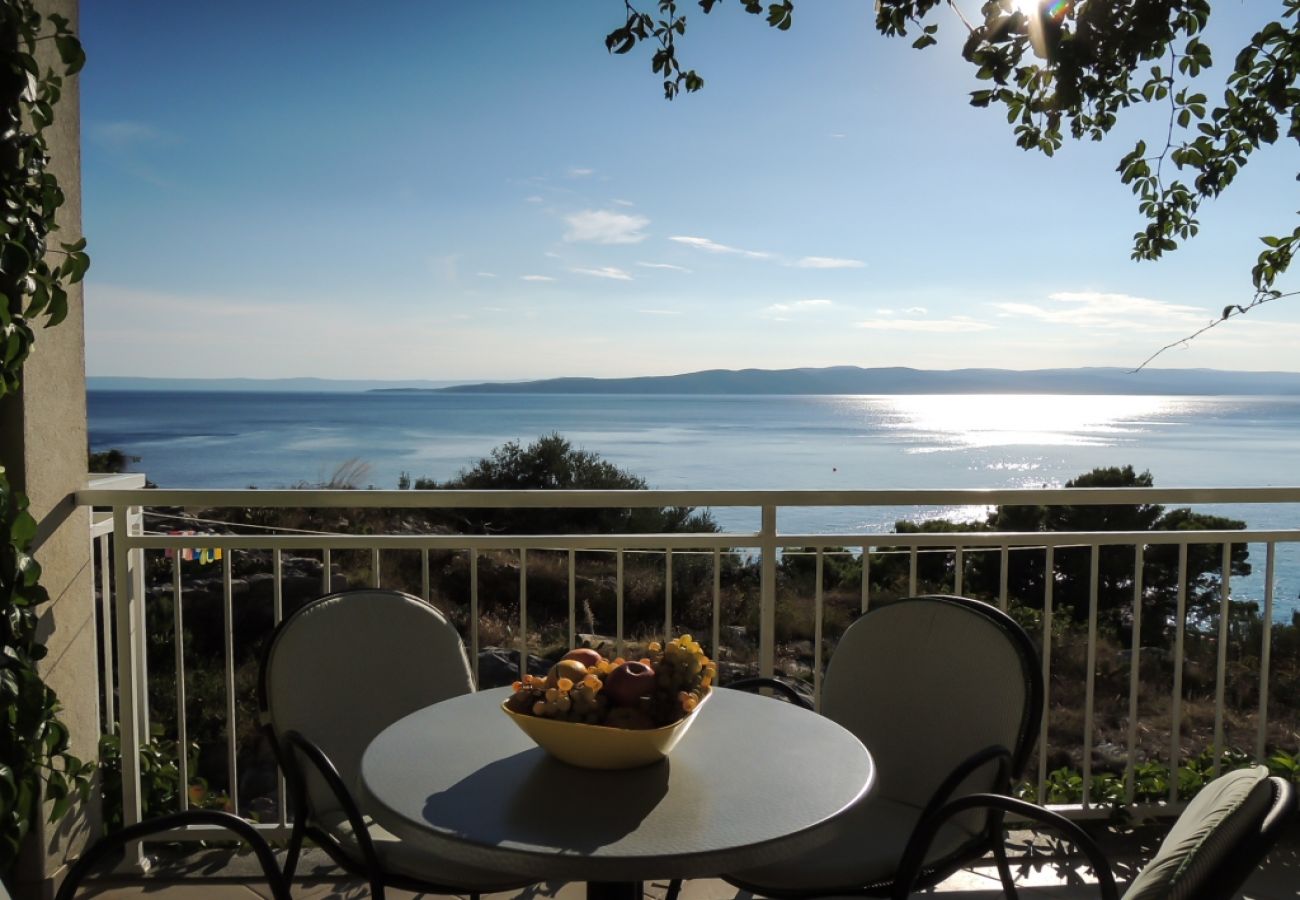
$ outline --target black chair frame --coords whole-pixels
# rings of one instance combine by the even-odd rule
[[[71,900],[83,880],[105,856],[121,849],[128,844],[157,834],[197,824],[216,825],[228,830],[248,844],[256,856],[261,867],[274,900],[290,900],[289,879],[283,874],[268,843],[251,823],[233,814],[217,810],[191,809],[128,826],[101,839],[85,850],[66,875],[56,895],[56,900]]]
[[[286,781],[292,827],[284,869],[286,883],[292,883],[305,841],[309,837],[338,865],[349,873],[367,880],[374,900],[384,900],[386,886],[421,893],[468,895],[473,900],[479,900],[479,892],[464,887],[431,882],[386,871],[380,861],[363,814],[354,797],[325,751],[303,734],[294,730],[278,736],[270,720],[268,672],[271,653],[280,634],[301,614],[315,605],[341,595],[337,592],[307,603],[279,623],[263,649],[259,667],[258,698],[262,733],[269,742]],[[324,781],[346,815],[362,857],[359,862],[330,832],[312,822],[305,771],[299,759],[305,760]]]
[[[897,602],[904,603],[913,600],[938,601],[961,606],[988,619],[1009,637],[1019,657],[1026,693],[1025,713],[1013,748],[993,745],[978,750],[959,763],[936,789],[921,813],[908,846],[914,842],[922,823],[945,805],[964,780],[985,766],[997,763],[994,783],[1002,793],[993,796],[1009,795],[1014,782],[1023,772],[1038,736],[1043,711],[1044,691],[1037,649],[1019,624],[1006,613],[987,603],[954,595],[924,595]],[[994,855],[1004,889],[1009,897],[1016,898],[1014,878],[1006,852],[1002,811],[995,808],[987,818],[982,829],[976,836],[941,859],[935,860],[912,875],[911,883],[919,890],[939,883],[971,861],[991,851]],[[829,891],[837,896],[889,897],[896,893],[901,866],[894,879],[866,885],[848,885]],[[801,695],[779,680],[759,677],[743,679],[725,686],[750,690],[770,688],[806,708],[811,708]],[[780,898],[803,898],[826,894],[826,888],[815,891],[776,891],[727,876],[727,882],[746,890]],[[866,612],[863,617],[894,605],[890,604]],[[670,894],[667,900],[676,900],[675,894]]]
[[[944,822],[954,815],[970,809],[993,808],[1021,819],[1053,828],[1070,841],[1084,854],[1097,877],[1102,900],[1119,900],[1118,888],[1108,861],[1097,843],[1073,821],[1059,814],[1023,800],[999,794],[971,794],[946,804],[919,824],[905,852],[893,900],[905,900],[916,887],[915,880],[925,851]],[[1196,894],[1197,900],[1232,900],[1250,875],[1258,866],[1294,816],[1297,805],[1296,785],[1281,778],[1271,776],[1272,803],[1258,831],[1249,836],[1229,854],[1225,863],[1209,875],[1205,884],[1200,885]]]

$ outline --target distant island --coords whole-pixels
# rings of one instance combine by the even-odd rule
[[[221,378],[130,376],[99,376],[89,375],[86,380],[88,390],[97,391],[273,392],[290,393],[341,393],[364,392],[380,389],[432,390],[462,383],[452,380],[332,379],[309,377],[285,378]]]
[[[874,368],[838,366],[822,368],[711,370],[676,375],[621,378],[566,377],[531,381],[460,384],[438,388],[408,387],[376,388],[382,392],[414,392],[520,394],[627,394],[766,395],[973,394],[1254,395],[1300,395],[1300,372],[1249,372],[1206,369],[1150,369],[1137,372],[1121,368],[1086,368],[1019,370],[980,368],[949,370],[925,370],[902,367]]]
[[[411,380],[296,378],[231,378],[87,376],[87,388],[92,391],[279,392],[284,393],[422,393],[731,395],[1012,394],[1214,395],[1300,395],[1300,372],[1251,372],[1205,369],[1152,369],[1135,372],[1121,368],[1085,368],[1022,370],[984,368],[928,370],[903,367],[873,368],[837,366],[821,368],[710,370],[675,375],[616,378],[570,377],[526,381],[470,382],[447,380]]]

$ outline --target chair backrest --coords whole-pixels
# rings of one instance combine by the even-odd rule
[[[359,590],[328,595],[304,606],[280,623],[264,654],[259,684],[261,708],[277,739],[289,731],[299,731],[328,755],[350,791],[356,788],[363,751],[381,730],[408,714],[429,705],[474,690],[472,676],[464,645],[454,627],[430,603],[395,590]],[[339,807],[331,792],[313,772],[307,775],[308,800],[315,813]]]
[[[1270,777],[1265,767],[1257,766],[1228,773],[1206,785],[1189,803],[1149,863],[1139,873],[1123,896],[1123,900],[1231,900],[1294,816],[1296,807],[1295,786],[1280,778]]]
[[[845,631],[830,660],[823,684],[821,712],[853,732],[870,750],[877,767],[877,790],[887,798],[923,808],[950,773],[973,754],[988,747],[1003,746],[1011,753],[1010,776],[1019,776],[1035,741],[1042,712],[1043,693],[1038,653],[1022,629],[1008,615],[985,603],[960,597],[924,595],[871,609]],[[996,765],[988,764],[960,785],[953,797],[977,791],[999,790]]]

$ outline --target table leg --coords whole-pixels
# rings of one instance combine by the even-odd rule
[[[587,887],[587,900],[643,900],[643,883],[639,881],[633,882],[605,882],[589,881]]]

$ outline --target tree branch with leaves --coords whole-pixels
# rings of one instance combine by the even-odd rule
[[[1300,143],[1300,0],[1280,0],[1279,14],[1238,50],[1215,105],[1191,83],[1214,65],[1214,53],[1203,37],[1213,9],[1210,0],[1041,0],[1035,5],[1006,0],[983,0],[978,15],[964,15],[957,0],[875,0],[875,28],[886,37],[904,37],[916,30],[913,46],[920,50],[937,43],[940,14],[951,13],[966,34],[961,53],[988,86],[971,92],[972,106],[1003,106],[1018,147],[1052,156],[1065,139],[1103,141],[1128,109],[1149,103],[1168,106],[1168,127],[1154,143],[1140,140],[1117,163],[1120,180],[1131,187],[1146,225],[1133,236],[1132,259],[1158,260],[1198,233],[1201,204],[1224,193],[1259,149],[1285,141]],[[606,36],[607,50],[625,55],[644,40],[656,43],[651,69],[662,78],[666,99],[701,89],[705,81],[694,69],[683,69],[677,58],[677,41],[686,34],[686,18],[675,1],[659,0],[657,18],[625,0],[626,22]],[[1192,335],[1163,348],[1140,365],[1231,318],[1286,295],[1276,286],[1300,248],[1300,226],[1281,223],[1259,238],[1264,245],[1251,270],[1251,296],[1243,302],[1226,304],[1220,316]],[[741,8],[783,31],[792,27],[794,10],[791,0],[775,3],[740,0]],[[710,14],[721,0],[697,0],[700,10]]]

